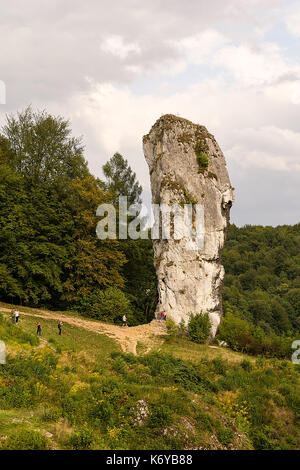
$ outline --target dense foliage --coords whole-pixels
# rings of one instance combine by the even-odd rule
[[[208,313],[197,313],[196,315],[192,314],[189,321],[188,326],[188,335],[191,340],[197,343],[204,343],[208,340],[210,333],[211,326],[209,318]]]
[[[108,182],[102,182],[90,174],[84,156],[84,150],[80,140],[72,137],[69,122],[59,117],[54,117],[45,112],[34,112],[30,107],[16,116],[9,116],[0,137],[0,299],[11,303],[54,308],[70,308],[86,305],[85,314],[112,321],[122,317],[123,313],[130,313],[131,323],[147,322],[152,318],[155,304],[156,284],[151,241],[145,240],[136,242],[112,240],[98,240],[95,231],[97,223],[96,210],[100,204],[115,202],[119,194],[128,195],[130,202],[139,202],[141,189],[132,170],[120,154],[116,154],[103,168]],[[106,309],[95,311],[95,305],[100,308],[104,298],[111,298],[111,291],[120,293],[114,297],[113,307],[114,315],[110,318]],[[121,296],[124,301],[120,303]]]
[[[293,226],[263,227],[259,226],[246,226],[241,228],[231,225],[228,232],[228,237],[223,254],[223,261],[226,273],[223,294],[224,301],[240,311],[246,319],[262,328],[265,332],[281,334],[297,330],[300,326],[300,224]]]

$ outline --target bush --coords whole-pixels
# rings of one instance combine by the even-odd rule
[[[194,342],[199,343],[206,343],[209,337],[210,333],[211,326],[209,318],[208,313],[201,314],[191,315],[188,326],[188,335],[190,339]]]
[[[93,441],[93,432],[86,427],[85,427],[77,431],[73,431],[70,438],[70,444],[73,450],[81,450],[90,449]]]
[[[153,405],[151,412],[149,423],[149,427],[156,428],[160,430],[168,426],[172,423],[172,414],[171,410],[164,405]]]
[[[217,432],[217,437],[220,443],[227,447],[232,441],[234,437],[234,433],[231,428],[220,427],[218,431]]]
[[[99,290],[92,294],[81,299],[75,307],[76,310],[83,314],[105,322],[121,323],[122,316],[125,314],[130,325],[133,321],[133,311],[130,302],[124,293],[119,289],[114,287],[110,287],[105,290]]]
[[[198,163],[200,168],[207,168],[208,164],[208,157],[206,153],[202,152],[200,152],[197,156]]]
[[[223,319],[219,329],[219,338],[227,343],[232,349],[236,351],[240,351],[242,347],[242,343],[244,338],[248,338],[250,335],[250,326],[246,320],[233,315],[232,311],[228,311]]]
[[[176,324],[173,320],[169,318],[169,319],[166,320],[166,326],[168,334],[171,338],[175,337],[176,336],[178,332],[178,328]]]
[[[285,358],[290,356],[291,350],[292,339],[287,337],[281,337],[274,334],[267,337],[262,329],[241,318],[237,315],[234,315],[232,311],[229,310],[226,314],[219,328],[219,339],[224,340],[233,350],[254,355],[263,355],[269,357]]]

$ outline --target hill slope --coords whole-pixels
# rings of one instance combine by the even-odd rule
[[[0,367],[0,448],[61,449],[242,449],[292,449],[300,447],[300,368],[287,361],[256,359],[221,348],[197,345],[186,340],[165,338],[161,324],[131,328],[123,328],[84,319],[76,315],[24,309],[19,325],[10,324],[8,311],[1,307],[4,312],[0,324],[0,337],[7,345],[7,364]],[[37,318],[41,322],[43,330],[42,343],[33,335]],[[63,336],[58,336],[57,319],[63,319]],[[136,355],[127,352],[134,342]],[[157,328],[160,334],[153,339],[152,334]]]

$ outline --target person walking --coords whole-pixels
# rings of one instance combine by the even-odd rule
[[[42,332],[42,330],[41,326],[39,322],[38,321],[36,325],[37,329],[37,335],[40,336],[41,336]]]
[[[125,314],[124,314],[122,318],[123,323],[123,327],[127,326],[127,318]]]
[[[18,323],[20,314],[18,310],[16,310],[15,313],[15,323],[17,324]]]
[[[62,334],[62,326],[63,324],[60,320],[58,324],[59,335],[61,336]]]

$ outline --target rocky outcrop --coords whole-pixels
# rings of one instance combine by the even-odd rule
[[[227,170],[224,156],[215,139],[204,127],[173,115],[164,115],[154,125],[148,135],[143,138],[144,154],[149,167],[152,193],[152,203],[181,208],[186,204],[193,204],[193,232],[183,237],[176,237],[175,218],[171,225],[172,238],[167,238],[160,227],[158,239],[153,240],[155,261],[158,279],[159,301],[157,307],[157,315],[163,312],[177,323],[183,320],[187,323],[191,313],[208,312],[212,327],[211,334],[215,335],[222,313],[222,298],[221,294],[224,272],[221,260],[221,253],[224,245],[230,210],[234,197]],[[161,223],[165,222],[165,215],[161,215]]]

